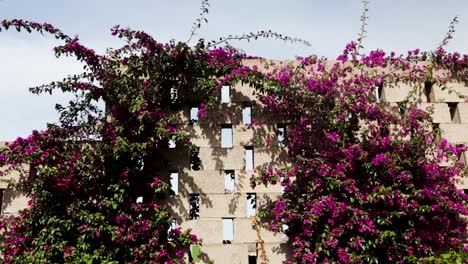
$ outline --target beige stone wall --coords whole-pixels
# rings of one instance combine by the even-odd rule
[[[194,233],[203,239],[202,262],[207,262],[209,258],[218,264],[229,263],[247,264],[249,254],[256,254],[257,235],[250,218],[247,217],[247,193],[257,193],[257,209],[266,208],[281,192],[280,185],[265,187],[260,185],[254,189],[250,188],[249,179],[254,171],[245,171],[245,146],[254,146],[254,166],[272,163],[279,167],[288,165],[286,150],[281,147],[269,148],[254,142],[255,138],[274,133],[278,120],[272,120],[266,124],[250,129],[242,123],[242,104],[256,100],[252,88],[246,85],[237,84],[231,88],[231,102],[223,105],[218,113],[210,114],[198,124],[189,125],[189,109],[178,113],[178,125],[191,136],[192,142],[200,147],[201,170],[197,171],[190,170],[190,161],[188,153],[177,148],[166,150],[173,159],[174,164],[179,173],[179,194],[169,197],[169,206],[178,226],[192,229]],[[434,108],[433,121],[438,124],[445,138],[454,143],[468,143],[468,103],[448,92],[435,87],[427,94],[420,84],[385,84],[382,89],[382,100],[392,103],[397,103],[403,100],[414,87],[419,87],[416,95],[419,100],[421,109]],[[274,234],[264,229],[260,229],[270,263],[281,263],[287,256],[286,236],[279,234]],[[3,216],[15,214],[26,205],[26,198],[7,189],[4,198]],[[234,235],[231,244],[223,244],[222,229],[222,218],[234,218]],[[220,136],[221,125],[232,124],[233,132],[233,148],[221,148]],[[199,219],[189,220],[189,197],[195,193],[200,194],[200,206]],[[224,181],[224,170],[233,170],[235,174],[235,192],[225,192]],[[451,83],[447,85],[460,94],[468,96],[468,87],[461,83]],[[468,180],[462,179],[458,187],[468,189]],[[459,157],[468,164],[468,152]],[[253,103],[253,117],[255,117],[257,104]],[[10,175],[7,177],[17,177],[17,175]],[[7,187],[0,184],[0,188]]]

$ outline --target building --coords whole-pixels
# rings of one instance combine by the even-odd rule
[[[288,164],[287,153],[281,145],[274,147],[264,147],[254,143],[255,137],[284,130],[283,126],[275,121],[250,129],[248,127],[256,113],[257,106],[252,88],[246,85],[238,84],[231,86],[224,86],[220,92],[221,113],[210,114],[202,120],[198,120],[196,107],[188,108],[179,114],[179,126],[190,135],[193,143],[200,147],[199,152],[188,155],[170,141],[168,151],[173,159],[174,169],[160,173],[167,175],[167,181],[171,184],[172,194],[169,199],[170,210],[177,225],[185,229],[190,228],[204,241],[199,256],[201,264],[211,259],[216,263],[240,263],[245,264],[260,263],[257,250],[258,244],[257,226],[252,224],[252,217],[257,211],[266,206],[282,192],[281,186],[258,186],[254,189],[250,188],[249,179],[257,166],[272,163],[280,167]],[[456,95],[440,89],[433,89],[427,93],[419,95],[421,108],[434,107],[433,121],[440,127],[444,137],[453,143],[468,143],[468,103]],[[282,234],[275,234],[261,227],[260,234],[270,263],[280,263],[288,257],[287,237]],[[1,207],[2,218],[14,215],[27,204],[27,198],[6,188],[6,183],[0,183]],[[392,103],[397,103],[403,100],[412,88],[407,83],[390,86],[385,86],[375,94],[380,100]],[[463,83],[450,83],[448,87],[468,97],[468,86]],[[460,189],[468,189],[468,179],[459,185]],[[468,164],[468,153],[464,153],[460,158]]]

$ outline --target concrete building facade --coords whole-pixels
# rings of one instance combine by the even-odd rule
[[[282,146],[268,147],[257,144],[255,138],[280,130],[282,125],[273,120],[249,130],[249,123],[255,116],[259,106],[253,93],[253,88],[242,84],[237,84],[230,87],[223,87],[220,97],[222,112],[209,115],[201,120],[196,119],[197,108],[188,108],[179,114],[178,125],[191,136],[191,141],[199,147],[199,152],[190,154],[180,150],[176,145],[171,143],[167,151],[173,158],[174,167],[169,171],[162,172],[170,183],[173,193],[169,198],[169,207],[177,225],[184,229],[191,228],[203,241],[200,254],[200,263],[207,263],[210,259],[217,263],[234,263],[245,264],[260,263],[258,251],[258,239],[256,226],[252,222],[252,216],[259,210],[264,208],[281,194],[281,186],[277,185],[268,187],[258,186],[252,190],[249,181],[257,166],[271,163],[279,167],[289,165],[286,151]],[[439,89],[432,89],[429,93],[420,95],[421,108],[434,107],[433,121],[440,127],[443,136],[453,143],[468,143],[468,103],[455,95]],[[270,263],[282,263],[288,256],[287,236],[280,234],[275,234],[261,227],[260,232]],[[1,194],[1,214],[3,218],[14,215],[27,204],[27,197],[7,189],[6,183],[1,182],[0,186]],[[397,103],[403,100],[413,87],[405,84],[383,86],[380,95],[382,101]],[[468,86],[463,83],[449,83],[448,87],[468,97]],[[462,189],[468,189],[468,180],[464,179],[458,186]],[[459,157],[468,164],[468,152]],[[8,177],[17,177],[17,175],[8,175]]]

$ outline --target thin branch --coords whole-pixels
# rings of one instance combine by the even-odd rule
[[[358,36],[357,43],[355,52],[353,55],[354,57],[359,54],[359,49],[364,47],[363,46],[362,43],[364,39],[366,36],[367,30],[366,32],[367,21],[369,17],[368,14],[369,9],[368,6],[370,2],[371,1],[365,0],[363,0],[362,3],[363,4],[362,8],[362,12],[360,18],[361,24],[360,29],[360,33],[359,31]]]
[[[245,40],[249,41],[253,39],[253,40],[257,40],[259,38],[273,38],[282,40],[293,43],[298,43],[309,47],[313,45],[309,42],[305,40],[297,38],[294,38],[277,33],[270,30],[266,31],[262,30],[255,33],[251,32],[249,33],[245,33],[241,35],[229,35],[226,37],[222,37],[218,39],[220,40],[215,41],[211,41],[207,43],[207,48],[214,47],[218,46],[219,44],[226,43],[231,40]]]
[[[200,12],[199,16],[195,21],[192,26],[191,33],[189,38],[187,41],[188,44],[195,35],[196,35],[196,31],[200,28],[203,22],[208,23],[208,21],[205,17],[209,12],[209,6],[210,8],[209,0],[202,0],[201,3]]]
[[[452,20],[449,26],[449,29],[441,43],[439,45],[437,49],[441,49],[447,45],[449,43],[450,39],[452,39],[455,32],[455,27],[458,22],[459,22],[458,17],[459,16],[455,16]]]

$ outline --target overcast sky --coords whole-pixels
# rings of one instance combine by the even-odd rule
[[[199,37],[209,40],[230,34],[237,34],[266,29],[305,39],[312,43],[312,48],[271,40],[231,43],[249,54],[276,59],[290,59],[297,55],[316,54],[334,59],[339,55],[347,42],[356,38],[360,26],[361,2],[356,0],[212,0],[207,23],[199,32]],[[163,42],[173,39],[185,41],[189,35],[191,26],[199,11],[199,0],[78,0],[74,1],[52,0],[0,0],[0,20],[18,18],[40,22],[49,22],[70,35],[79,35],[82,43],[102,53],[108,47],[117,47],[121,43],[110,35],[110,27],[118,25],[144,30]],[[44,129],[47,123],[57,120],[54,103],[67,101],[64,95],[38,96],[30,95],[27,88],[63,78],[68,74],[80,72],[81,66],[71,58],[55,59],[52,49],[59,42],[46,35],[11,32],[0,32],[0,140],[12,140],[19,136],[28,136],[33,129]],[[468,54],[468,0],[375,0],[370,2],[368,35],[364,43],[366,50],[379,49],[401,53],[417,48],[424,50],[434,49],[442,39],[453,17],[458,14],[460,20],[454,37],[447,49]]]

